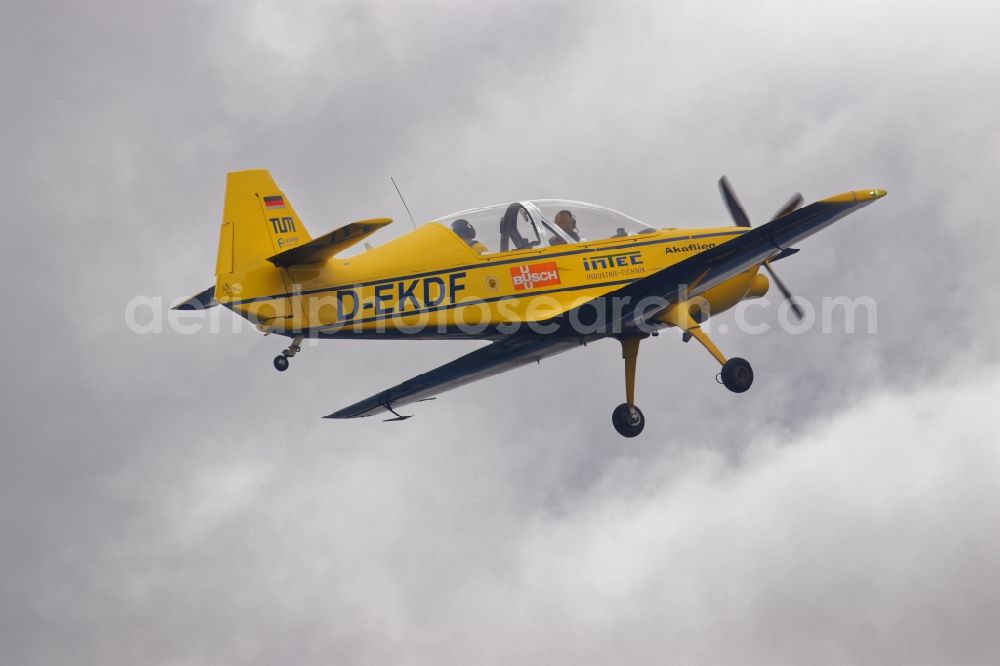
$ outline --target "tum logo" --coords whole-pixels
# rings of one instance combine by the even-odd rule
[[[295,224],[293,218],[289,216],[289,217],[280,217],[268,218],[273,228],[274,233],[279,234],[288,233],[296,231]]]

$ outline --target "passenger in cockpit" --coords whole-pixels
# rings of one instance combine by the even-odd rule
[[[468,244],[472,249],[481,254],[487,251],[487,247],[479,241],[475,240],[476,232],[474,228],[468,220],[461,218],[454,221],[451,225],[452,231]]]
[[[574,242],[579,242],[581,238],[576,225],[576,220],[572,212],[568,210],[561,210],[556,215],[554,220],[555,224],[567,234]],[[554,245],[565,244],[565,242],[560,236],[553,236],[550,240],[550,245]]]

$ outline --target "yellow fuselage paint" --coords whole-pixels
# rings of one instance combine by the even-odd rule
[[[480,255],[445,227],[432,222],[390,242],[349,258],[334,258],[322,263],[278,269],[271,280],[256,280],[233,295],[217,294],[219,301],[257,322],[262,330],[286,334],[346,331],[395,334],[420,330],[425,336],[439,330],[443,336],[453,334],[453,328],[543,321],[744,233],[732,227],[697,229],[666,229],[632,236]],[[702,293],[694,307],[717,315],[745,298],[762,296],[768,285],[756,266]],[[295,284],[294,291],[251,292],[246,287],[267,284]]]

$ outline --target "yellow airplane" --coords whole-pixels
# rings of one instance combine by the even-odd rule
[[[720,381],[732,392],[745,392],[754,380],[751,365],[742,358],[726,358],[699,325],[743,300],[762,297],[769,290],[769,278],[758,271],[764,267],[786,299],[792,296],[770,268],[772,263],[798,251],[792,245],[887,194],[880,189],[850,191],[803,207],[798,193],[769,223],[753,228],[724,176],[718,183],[736,226],[694,229],[654,228],[616,211],[585,203],[561,200],[531,200],[467,210],[437,219],[382,245],[346,257],[342,253],[392,221],[386,217],[355,222],[313,239],[267,170],[251,170],[228,174],[214,285],[178,305],[177,309],[200,309],[220,304],[255,323],[259,331],[292,337],[291,343],[273,362],[277,370],[285,371],[305,338],[487,339],[491,344],[331,414],[326,418],[353,418],[385,412],[402,421],[398,407],[431,398],[444,391],[610,336],[620,341],[625,363],[625,401],[612,412],[612,424],[621,435],[632,438],[642,432],[645,418],[633,399],[639,342],[669,325],[682,329],[685,341],[696,338],[721,365]]]

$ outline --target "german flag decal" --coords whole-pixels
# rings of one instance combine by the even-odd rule
[[[268,210],[280,209],[285,208],[285,203],[283,197],[279,194],[274,196],[267,196],[263,197],[265,208]]]

